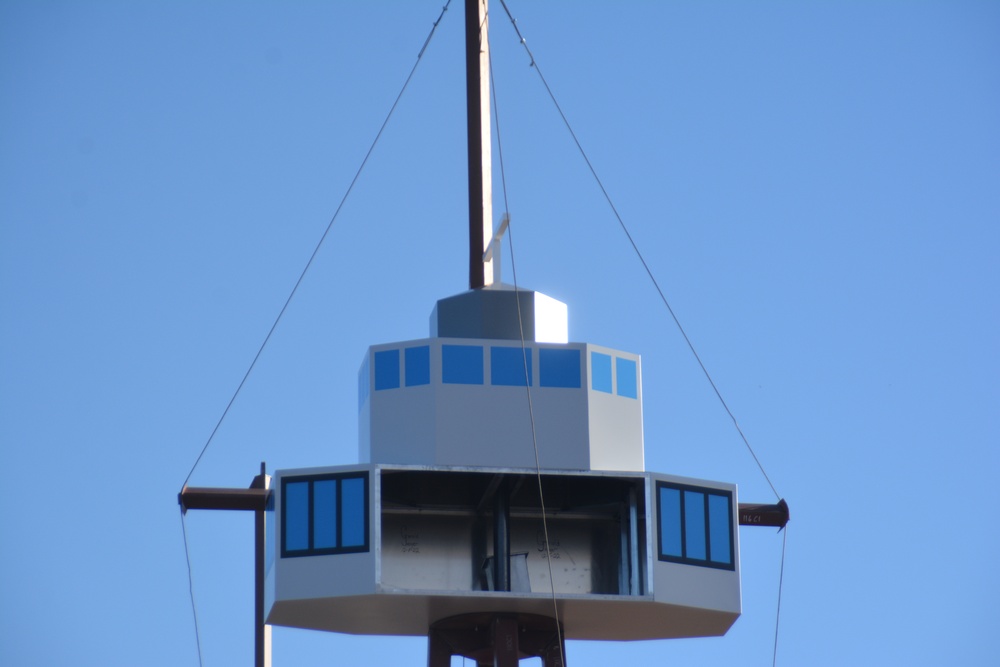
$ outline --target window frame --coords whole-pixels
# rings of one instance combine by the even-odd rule
[[[736,556],[735,552],[736,538],[733,514],[733,492],[728,490],[657,480],[655,489],[657,518],[657,556],[660,561],[734,571],[736,567]],[[688,556],[687,540],[688,534],[686,523],[688,518],[686,492],[698,493],[703,496],[703,530],[705,542],[703,546],[705,558],[697,558]],[[679,502],[677,508],[681,556],[664,554],[664,520],[661,489],[677,490],[679,494]],[[728,563],[712,559],[712,513],[709,497],[714,496],[725,498],[728,510],[726,514],[726,529],[728,536]]]
[[[370,510],[369,471],[351,471],[346,472],[284,477],[281,480],[281,516],[280,549],[282,558],[353,553],[361,553],[370,551]],[[335,525],[336,546],[315,548],[315,483],[334,480],[336,505],[335,512]],[[302,549],[290,549],[286,548],[287,540],[288,519],[287,484],[307,483],[307,547]],[[362,510],[363,528],[363,543],[359,545],[343,545],[345,505],[344,501],[343,480],[361,479],[363,483],[363,506]]]

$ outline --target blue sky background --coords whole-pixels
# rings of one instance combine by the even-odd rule
[[[791,506],[778,653],[778,665],[996,665],[999,585],[996,507],[1000,436],[1000,2],[525,2],[509,0],[511,11],[622,216],[781,495]],[[196,665],[198,660],[176,494],[347,188],[444,2],[72,2],[0,1],[0,439],[8,482],[0,565],[0,662],[7,665]],[[448,11],[408,91],[268,348],[191,480],[196,486],[246,486],[258,469],[353,463],[357,458],[356,373],[367,345],[424,337],[435,300],[467,288],[461,4]],[[570,305],[570,337],[643,355],[646,469],[738,483],[744,502],[775,499],[650,285],[499,7],[494,1],[492,42],[518,280]],[[725,638],[619,644],[570,642],[567,664],[771,665],[782,538],[771,529],[742,528],[743,615]],[[252,519],[241,514],[194,512],[186,519],[205,666],[251,664]],[[274,634],[274,665],[425,665],[425,639],[342,636],[278,628]]]

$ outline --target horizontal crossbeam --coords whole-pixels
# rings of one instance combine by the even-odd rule
[[[185,513],[188,509],[211,510],[229,510],[262,511],[266,509],[268,490],[263,488],[252,488],[246,489],[228,488],[185,487],[178,496],[178,502]]]
[[[790,518],[788,505],[782,498],[777,504],[739,503],[739,525],[758,526],[766,526],[784,528]]]

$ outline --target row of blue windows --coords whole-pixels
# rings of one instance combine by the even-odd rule
[[[376,391],[397,388],[403,386],[409,387],[430,384],[430,350],[429,345],[400,349],[374,352],[374,387]],[[478,345],[441,345],[442,383],[480,385],[485,384],[485,349]],[[490,346],[490,384],[501,386],[532,386],[534,351],[530,348]],[[579,349],[558,349],[538,348],[539,382],[542,387],[581,388],[581,355]],[[364,397],[364,387],[359,387]]]
[[[374,387],[375,391],[430,384],[430,346],[417,346],[408,348],[378,351],[374,353]],[[485,384],[485,349],[479,345],[441,345],[442,383],[480,385]],[[530,348],[490,346],[490,384],[497,386],[532,386],[534,350]],[[568,388],[581,388],[582,369],[580,349],[539,348],[537,352],[539,367],[539,384],[543,387]],[[638,374],[636,360],[614,357],[614,376],[617,381],[613,392],[612,356],[592,351],[592,389],[634,399],[638,397]],[[367,366],[362,371],[359,389],[362,403],[367,396]]]
[[[614,357],[614,375],[617,380],[617,395],[635,399],[638,395],[638,374],[636,361],[620,357]],[[612,359],[611,355],[595,352],[591,352],[591,389],[607,393],[614,393],[613,388]]]
[[[661,482],[657,482],[657,509],[659,520],[658,560],[733,570],[735,566],[732,514],[732,494],[726,491]]]
[[[281,556],[286,557],[360,552],[369,551],[368,472],[352,472],[305,477],[282,478]]]

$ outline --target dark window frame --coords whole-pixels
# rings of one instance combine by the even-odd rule
[[[281,479],[281,558],[370,552],[370,509],[369,476],[368,471],[353,471],[349,472],[285,477]],[[337,546],[320,548],[313,547],[315,530],[314,519],[314,490],[315,482],[336,481],[336,538]],[[303,549],[286,549],[287,517],[288,508],[286,488],[289,483],[308,483],[307,502],[307,518],[308,546]],[[343,479],[363,479],[363,544],[343,546],[343,531],[345,508],[343,500]]]
[[[733,492],[726,490],[662,481],[657,481],[655,490],[657,515],[657,554],[660,561],[735,571],[736,566],[735,547],[736,538],[733,517]],[[687,556],[686,497],[685,492],[702,493],[704,505],[704,527],[705,541],[704,548],[705,558],[693,558]],[[681,556],[664,554],[663,539],[663,509],[661,505],[661,491],[665,488],[679,491],[678,513],[681,549]],[[724,497],[727,501],[728,510],[726,516],[729,552],[729,563],[711,560],[712,552],[711,538],[712,534],[712,516],[709,505],[709,496]]]

